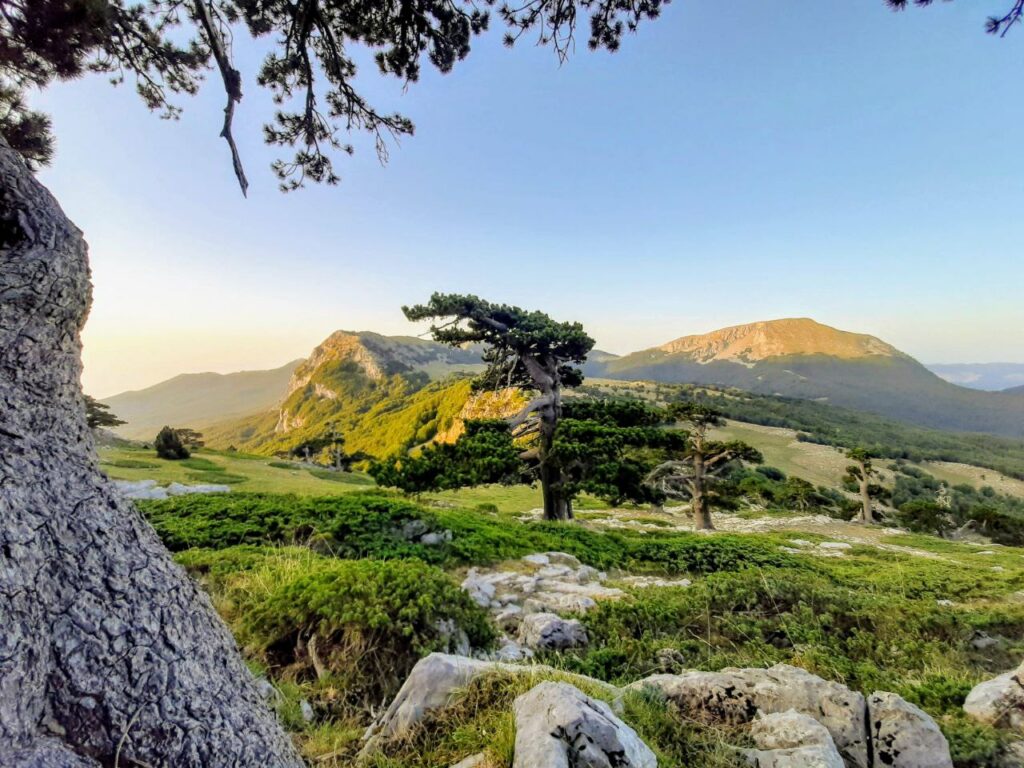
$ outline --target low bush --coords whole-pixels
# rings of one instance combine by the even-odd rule
[[[460,630],[474,647],[489,647],[497,636],[486,614],[444,571],[416,560],[341,560],[317,555],[301,549],[272,550],[246,547],[219,551],[191,551],[178,559],[194,574],[201,578],[214,595],[242,646],[266,664],[290,679],[330,678],[345,691],[345,704],[356,707],[378,703],[395,692],[418,659],[432,651],[453,649]]]

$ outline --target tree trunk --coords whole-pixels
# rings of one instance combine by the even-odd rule
[[[80,332],[92,297],[84,238],[14,152],[0,140],[0,626],[0,763],[15,766],[290,766],[302,765],[290,741],[260,697],[230,635],[206,597],[173,561],[150,527],[99,471],[92,434],[87,427],[80,383]]]
[[[695,530],[714,530],[704,484],[704,478],[705,470],[702,456],[698,453],[694,458],[694,476],[692,485],[691,506]]]
[[[859,484],[862,507],[860,518],[860,522],[867,524],[872,524],[875,522],[870,494],[870,478],[863,464],[861,470],[861,476],[859,480]]]

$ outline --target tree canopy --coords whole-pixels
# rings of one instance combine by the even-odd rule
[[[215,69],[226,99],[222,129],[243,194],[249,185],[233,135],[234,116],[243,99],[243,81],[254,74],[257,85],[269,89],[279,109],[263,125],[264,140],[286,153],[271,166],[283,190],[296,189],[308,181],[334,184],[339,181],[333,158],[355,151],[346,134],[360,131],[372,136],[380,160],[387,159],[389,140],[414,133],[414,124],[407,116],[378,110],[356,86],[356,48],[371,49],[378,73],[411,85],[419,79],[424,61],[444,73],[469,54],[474,37],[488,30],[494,16],[504,28],[504,42],[511,47],[525,37],[552,48],[562,60],[574,50],[578,25],[588,22],[587,47],[617,51],[626,32],[634,32],[643,21],[656,18],[671,0],[534,0],[500,4],[495,0],[430,0],[369,3],[357,0],[0,0],[0,134],[36,168],[51,161],[54,147],[49,117],[27,106],[25,92],[92,72],[107,74],[115,84],[131,77],[144,104],[169,119],[182,111],[175,98],[195,94],[209,70]],[[256,73],[244,73],[237,68],[232,40],[243,35],[274,40]],[[1013,0],[1007,13],[987,19],[987,32],[1002,35],[1023,18],[1024,0]],[[933,0],[883,0],[894,9],[930,5]]]
[[[87,425],[93,429],[105,427],[114,427],[122,425],[127,422],[119,418],[111,411],[109,406],[88,395],[84,395]]]

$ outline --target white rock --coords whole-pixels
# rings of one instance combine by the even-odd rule
[[[998,727],[1002,727],[1024,732],[1024,663],[1017,670],[1005,673],[975,686],[968,695],[963,706],[964,711],[973,718],[981,722]]]
[[[944,606],[954,606],[954,601],[947,599],[937,599],[936,601],[937,605]]]
[[[204,484],[186,485],[174,482],[168,485],[166,489],[167,493],[172,496],[198,494],[227,493],[231,491],[230,485],[216,484]]]
[[[844,768],[844,763],[828,730],[809,715],[790,710],[786,712],[759,715],[752,725],[750,733],[759,749],[744,751],[749,763],[757,768]]]
[[[915,706],[893,693],[875,692],[868,699],[869,723],[876,765],[882,765],[891,768],[953,768],[947,740],[931,717]]]
[[[641,588],[654,587],[688,587],[692,585],[692,581],[686,578],[674,579],[667,579],[662,577],[648,576],[628,576],[619,580],[630,586]]]
[[[308,701],[303,698],[300,702],[300,710],[303,721],[310,724],[314,718],[314,710]]]
[[[576,568],[580,567],[581,563],[578,558],[570,554],[561,552],[547,552],[543,553],[548,557],[550,563],[558,565],[564,565],[572,568]]]
[[[168,493],[166,489],[157,486],[155,480],[128,481],[121,481],[117,480],[113,482],[116,487],[126,498],[138,500],[148,499],[157,500],[162,500],[168,498]]]
[[[452,768],[481,768],[484,764],[487,756],[482,752],[470,756],[449,767]]]
[[[864,696],[840,684],[822,679],[802,669],[784,664],[779,664],[767,669],[726,669],[719,672],[688,671],[678,675],[654,675],[631,685],[628,689],[648,688],[656,690],[678,706],[684,716],[709,724],[737,725],[749,722],[756,713],[771,714],[792,710],[812,717],[828,730],[837,748],[851,764],[865,768],[868,764]]]
[[[533,565],[540,566],[546,566],[550,564],[550,561],[547,555],[538,553],[524,556],[522,560]]]
[[[488,672],[516,670],[517,668],[493,662],[437,653],[432,653],[418,662],[387,709],[378,721],[369,728],[364,736],[366,743],[363,748],[363,754],[370,754],[381,741],[401,736],[421,721],[428,712],[448,706],[457,691],[464,688],[477,677]]]
[[[564,579],[573,575],[574,572],[572,568],[566,565],[550,565],[541,568],[536,575],[542,579]]]
[[[823,549],[844,550],[851,549],[853,545],[843,542],[821,542],[818,546]]]
[[[656,756],[640,739],[634,730],[620,720],[604,702],[592,699],[568,683],[544,682],[517,698],[513,706],[516,724],[516,736],[513,768],[657,768]]]
[[[530,649],[561,650],[587,645],[588,640],[585,629],[579,621],[563,619],[554,613],[534,613],[523,616],[519,630],[519,641]]]
[[[485,578],[480,576],[475,569],[470,569],[469,573],[461,585],[461,588],[466,591],[475,602],[482,607],[486,608],[490,606],[496,592],[496,586]]]

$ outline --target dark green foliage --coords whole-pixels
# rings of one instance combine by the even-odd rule
[[[187,459],[191,456],[189,450],[184,446],[175,430],[165,425],[160,431],[154,440],[153,446],[156,452],[158,457],[169,460],[180,460]]]
[[[204,579],[209,589],[231,602],[228,618],[242,643],[273,667],[287,667],[291,675],[308,678],[321,674],[328,675],[344,689],[347,704],[355,706],[375,705],[394,693],[417,660],[431,651],[448,650],[453,638],[442,629],[444,623],[464,632],[474,647],[486,648],[496,639],[486,613],[441,570],[416,560],[336,560],[289,550],[279,551],[245,547],[215,552],[194,549],[179,559],[193,573]]]
[[[100,402],[88,395],[84,395],[87,424],[90,428],[94,429],[104,427],[115,427],[126,423],[111,412],[109,406]],[[0,133],[3,132],[2,122],[0,122]]]
[[[661,428],[667,416],[664,412],[636,401],[594,401],[575,399],[565,404],[546,454],[546,463],[559,478],[560,494],[571,502],[584,491],[616,505],[624,501],[651,502],[661,498],[644,481],[656,458],[651,449],[681,449],[686,442],[683,434]],[[465,433],[453,444],[437,444],[427,447],[417,456],[397,456],[371,466],[370,473],[381,486],[398,488],[410,494],[487,484],[533,483],[541,478],[540,461],[535,452],[525,451],[507,422],[500,420],[467,422]]]
[[[516,387],[528,390],[538,388],[537,375],[528,368],[527,358],[551,363],[552,368],[548,373],[557,377],[564,386],[577,386],[582,380],[582,373],[578,366],[585,361],[595,342],[585,333],[581,324],[556,321],[543,312],[524,310],[518,307],[492,303],[471,295],[434,293],[427,304],[401,308],[410,321],[428,320],[442,322],[431,327],[432,338],[437,342],[457,347],[469,344],[482,344],[486,347],[483,357],[488,369],[475,381],[478,388]]]
[[[712,538],[686,533],[597,532],[580,526],[568,527],[549,522],[523,523],[485,513],[454,509],[429,510],[401,499],[364,492],[335,497],[314,498],[285,495],[234,493],[227,495],[185,495],[158,501],[139,501],[139,506],[170,550],[178,551],[193,547],[220,549],[240,544],[305,543],[340,557],[415,557],[438,564],[488,564],[541,551],[566,551],[597,568],[621,568],[662,574],[699,573],[755,567],[801,567],[804,559],[779,551],[777,544],[764,538],[724,534]],[[452,542],[430,547],[409,541],[403,527],[417,532],[452,530]]]
[[[512,484],[526,480],[525,468],[520,458],[521,449],[515,446],[509,424],[502,420],[477,420],[467,422],[464,434],[455,443],[440,443],[429,446],[415,456],[396,456],[386,461],[373,463],[368,472],[380,486],[400,488],[403,492],[416,494],[431,490],[444,490],[484,484]]]
[[[241,101],[243,74],[235,68],[230,42],[234,33],[275,40],[255,77],[281,105],[263,131],[266,142],[295,151],[288,161],[279,160],[271,166],[286,191],[309,181],[337,184],[330,152],[352,153],[353,147],[340,139],[340,131],[362,130],[374,137],[380,159],[387,157],[386,139],[413,133],[413,123],[403,115],[378,112],[352,84],[357,68],[351,50],[366,47],[372,52],[379,73],[410,83],[418,80],[423,58],[444,73],[469,54],[472,37],[487,29],[489,13],[470,4],[436,0],[414,3],[366,3],[353,0],[270,0],[258,3],[235,0],[212,0],[200,3],[135,3],[130,0],[0,0],[0,37],[4,41],[0,83],[14,94],[3,100],[13,115],[0,122],[9,141],[35,163],[46,163],[52,148],[47,119],[15,108],[24,90],[77,77],[88,71],[110,72],[114,82],[121,82],[127,72],[135,77],[136,89],[146,105],[174,118],[180,110],[169,101],[172,94],[194,94],[205,71],[215,62],[227,101],[224,131],[243,193],[248,186],[230,129],[235,104]],[[568,3],[546,0],[520,8],[502,7],[499,16],[508,28],[507,44],[533,29],[562,56],[567,56],[580,9],[591,14],[589,46],[616,50],[624,31],[657,14],[663,0],[651,0],[623,5],[613,0],[582,0]]]
[[[218,549],[240,544],[314,543],[317,547],[341,557],[359,558],[364,557],[386,558],[416,556],[426,560],[439,560],[443,556],[439,550],[410,542],[401,530],[403,526],[413,521],[421,521],[421,532],[438,529],[437,521],[428,511],[404,501],[373,494],[355,494],[338,497],[315,498],[294,496],[233,493],[227,496],[187,495],[160,501],[145,502],[140,505],[167,547],[175,552],[195,546]]]

